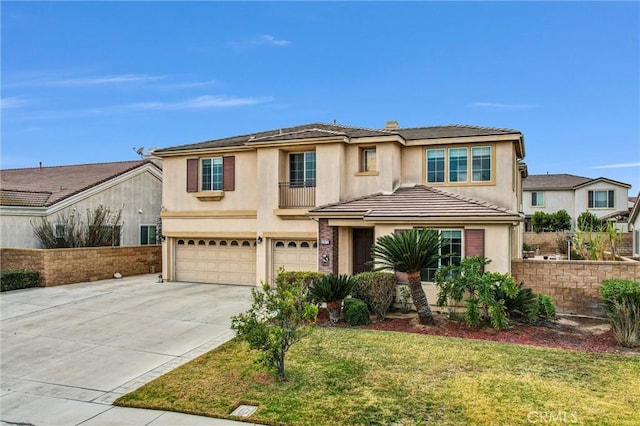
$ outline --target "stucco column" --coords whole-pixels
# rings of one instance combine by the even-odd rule
[[[328,274],[338,274],[338,228],[329,226],[328,223],[328,219],[320,219],[318,233],[319,237],[318,258],[319,271]]]

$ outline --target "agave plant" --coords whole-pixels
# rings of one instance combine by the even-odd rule
[[[310,297],[317,303],[326,303],[332,323],[337,323],[340,317],[343,299],[347,297],[351,292],[357,281],[351,276],[344,274],[339,275],[329,274],[321,277],[313,283],[309,290]]]

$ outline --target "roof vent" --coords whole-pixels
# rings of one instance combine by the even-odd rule
[[[393,120],[391,121],[387,121],[385,127],[385,129],[399,129],[399,124],[397,121]]]

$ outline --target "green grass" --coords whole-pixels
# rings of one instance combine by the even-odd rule
[[[117,400],[117,405],[168,410],[224,418],[240,403],[249,403],[260,407],[248,421],[267,424],[304,425],[420,425],[430,421],[439,424],[545,424],[556,422],[601,425],[640,424],[640,357],[592,353],[414,334],[335,328],[319,328],[291,349],[287,356],[287,381],[281,383],[254,362],[257,357],[244,343],[234,340]]]

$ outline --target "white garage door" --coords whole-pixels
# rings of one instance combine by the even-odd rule
[[[176,280],[189,282],[250,285],[256,285],[256,251],[255,242],[251,240],[215,239],[195,239],[183,238],[177,240],[176,251]]]
[[[318,271],[317,260],[317,242],[312,240],[274,240],[272,251],[273,265],[272,272],[273,270],[272,282],[274,282],[278,269],[281,267],[288,271]]]

